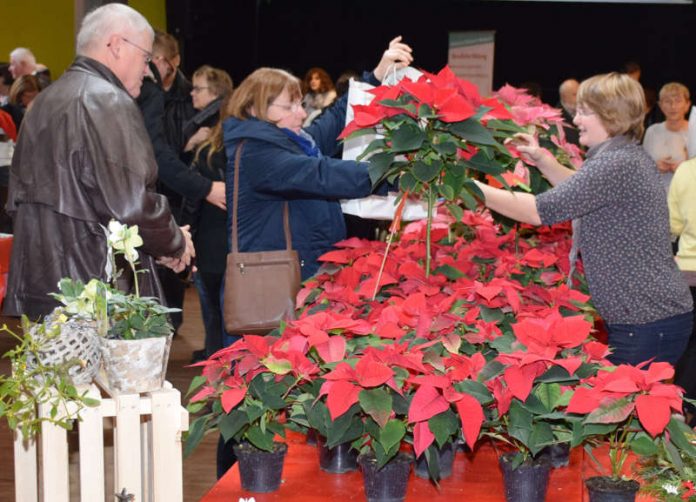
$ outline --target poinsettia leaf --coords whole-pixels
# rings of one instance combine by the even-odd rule
[[[390,152],[380,152],[370,157],[368,171],[373,188],[374,187],[381,182],[388,171],[394,159],[394,153]]]
[[[429,427],[434,435],[438,446],[441,447],[448,442],[459,432],[459,422],[454,413],[451,409],[432,417],[432,418],[428,420]]]
[[[195,449],[203,438],[205,433],[208,428],[208,424],[211,420],[210,416],[204,416],[198,418],[192,422],[187,433],[183,452],[184,458],[188,457]]]
[[[536,381],[550,384],[551,383],[567,383],[579,381],[577,376],[570,376],[568,372],[561,366],[551,365],[541,376],[537,377]]]
[[[437,189],[438,193],[447,200],[450,201],[454,200],[456,193],[454,188],[446,184],[438,184]]]
[[[635,408],[635,403],[630,401],[628,398],[622,398],[620,399],[616,399],[606,403],[601,403],[598,408],[593,411],[586,417],[585,422],[588,423],[616,423],[621,422],[627,418],[632,413]],[[576,391],[575,397],[578,391]]]
[[[374,152],[378,150],[382,150],[386,148],[387,144],[384,138],[377,138],[370,142],[366,149],[357,157],[357,160],[362,160],[366,158],[369,154]]]
[[[454,203],[452,204],[447,204],[447,208],[451,216],[457,221],[461,221],[463,217],[463,210],[458,204]]]
[[[482,424],[485,418],[480,402],[475,398],[465,393],[460,400],[455,403],[458,412],[462,423],[462,429],[464,437],[469,447],[473,449],[478,438]]]
[[[509,422],[508,433],[514,438],[518,440],[528,448],[530,437],[532,431],[533,415],[522,406],[518,401],[513,399],[508,412],[509,416]]]
[[[404,172],[399,179],[399,187],[402,192],[418,192],[418,188],[419,184],[415,177],[409,172]]]
[[[482,404],[487,404],[491,402],[493,398],[492,394],[484,384],[480,382],[471,380],[464,380],[453,385],[457,391],[465,393],[477,399]]]
[[[674,417],[672,417],[667,427],[670,434],[670,441],[674,443],[678,448],[686,454],[696,458],[696,445],[691,444],[688,437],[693,434],[693,430],[688,425]]]
[[[438,143],[434,143],[433,147],[440,155],[444,156],[448,156],[455,155],[457,151],[457,144],[452,141],[445,140]]]
[[[378,438],[377,438],[380,445],[388,452],[394,447],[400,444],[405,435],[406,428],[402,421],[392,419],[388,421],[384,428],[379,429]]]
[[[476,185],[465,182],[464,186],[459,193],[459,197],[466,208],[473,211],[477,209],[479,203],[478,202],[474,195],[480,200],[484,199],[483,195],[481,191]]]
[[[364,412],[371,416],[380,427],[384,428],[389,418],[392,408],[392,397],[390,393],[384,389],[380,388],[362,390],[359,395],[359,403]]]
[[[427,422],[419,422],[414,426],[413,433],[413,446],[416,457],[420,457],[425,450],[434,442],[435,438],[434,434],[431,432]]]
[[[392,146],[392,150],[397,153],[409,152],[419,149],[426,138],[425,134],[421,128],[412,123],[406,123],[391,133]]]
[[[245,436],[253,446],[264,451],[272,452],[274,448],[274,433],[269,430],[262,431],[259,427],[251,427],[245,434]]]
[[[347,381],[336,381],[330,388],[327,398],[327,405],[332,420],[335,420],[347,411],[349,410],[352,405],[358,402],[358,398],[361,388]]]
[[[555,440],[551,425],[545,422],[535,422],[530,435],[528,447],[533,456],[535,456],[545,447],[554,443]]]
[[[491,132],[478,121],[472,118],[464,121],[450,124],[449,128],[450,132],[469,142],[479,145],[496,145],[497,143]]]
[[[324,403],[320,401],[314,403],[311,401],[306,401],[302,404],[308,421],[311,427],[319,432],[322,436],[327,437],[328,435],[327,430],[327,426],[331,421],[328,409]]]
[[[548,411],[554,410],[560,401],[561,393],[561,389],[559,384],[550,384],[542,383],[535,388],[533,394],[535,396],[540,400]]]
[[[429,183],[439,176],[443,166],[441,161],[435,161],[428,163],[421,161],[414,162],[412,169],[413,176],[419,181],[423,183]]]
[[[629,445],[632,451],[638,455],[645,457],[654,455],[658,453],[658,448],[654,441],[650,437],[645,434],[641,435],[637,435],[637,437],[630,441]]]
[[[354,403],[348,411],[337,418],[328,422],[326,430],[327,446],[332,447],[344,442],[354,439],[356,431],[355,427],[358,426],[357,434],[361,434],[363,429],[361,420],[356,416],[360,410],[360,406]]]
[[[221,398],[221,402],[224,412],[228,413],[243,400],[246,395],[247,389],[245,388],[231,388],[223,391]]]
[[[469,160],[465,160],[461,161],[464,165],[473,170],[487,174],[494,175],[502,174],[505,170],[500,164],[487,157],[483,151],[480,151]]]
[[[654,437],[663,432],[669,422],[671,415],[671,409],[667,398],[641,394],[636,397],[635,403],[635,407],[640,423],[651,436]]]
[[[250,423],[248,419],[247,414],[239,410],[233,410],[228,414],[222,415],[218,422],[218,426],[220,433],[225,441],[228,441],[237,435],[238,432],[246,425]]]
[[[415,393],[410,405],[408,417],[409,422],[418,422],[427,420],[439,413],[449,409],[449,404],[440,393],[437,389],[429,385],[421,385]]]
[[[466,275],[463,272],[453,266],[449,264],[445,264],[436,268],[433,272],[434,274],[443,275],[450,280],[454,281]]]

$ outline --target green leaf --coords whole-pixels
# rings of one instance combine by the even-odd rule
[[[696,457],[696,446],[692,445],[687,438],[687,434],[693,434],[693,431],[683,422],[672,417],[669,422],[667,428],[670,434],[670,440],[681,450],[686,454],[693,457]]]
[[[250,423],[247,416],[242,410],[234,409],[230,413],[221,416],[218,422],[218,427],[222,436],[225,441],[232,439],[244,426]]]
[[[381,428],[378,435],[378,442],[384,449],[387,452],[396,445],[399,445],[405,434],[406,430],[405,426],[401,421],[392,419],[388,421],[384,428]]]
[[[555,440],[551,425],[545,422],[534,422],[531,433],[529,437],[529,449],[533,456],[535,456],[545,447],[554,443]]]
[[[394,153],[390,152],[380,152],[370,157],[368,171],[373,187],[380,183],[387,173],[394,159]]]
[[[359,397],[360,405],[364,412],[371,416],[380,427],[384,428],[389,418],[392,408],[392,397],[388,391],[380,388],[365,389],[360,392]]]
[[[451,124],[449,128],[450,132],[469,142],[479,145],[497,145],[497,143],[491,132],[478,121],[473,119],[469,119],[465,121]]]
[[[464,214],[462,209],[459,205],[455,204],[447,204],[447,208],[451,216],[457,221],[461,221],[463,217],[463,213]]]
[[[500,336],[499,336],[490,342],[490,347],[501,353],[512,353],[512,344],[516,342],[516,339],[512,333],[507,332]]]
[[[459,421],[452,410],[448,410],[431,417],[428,421],[428,425],[431,431],[434,435],[438,446],[441,447],[448,442],[450,442],[453,437],[457,435],[460,428]]]
[[[548,411],[554,410],[558,405],[561,395],[561,389],[559,384],[546,384],[542,383],[534,389],[533,393],[541,402]]]
[[[210,419],[209,415],[204,417],[201,417],[193,421],[190,426],[187,434],[183,451],[184,457],[188,457],[192,451],[196,448],[204,436],[209,424]]]
[[[454,281],[466,275],[463,272],[456,268],[448,264],[445,264],[435,269],[432,273],[439,275],[443,275],[450,280]]]
[[[328,435],[327,426],[330,422],[330,415],[328,409],[324,403],[320,401],[313,404],[309,401],[302,404],[309,423],[311,427],[319,432],[322,436],[327,437]]]
[[[441,155],[445,156],[450,155],[455,155],[457,150],[457,144],[451,141],[445,141],[433,144],[433,148]]]
[[[366,149],[355,159],[361,161],[369,156],[368,155],[376,151],[386,149],[387,147],[386,141],[382,138],[377,138],[370,142]]]
[[[549,384],[554,383],[566,383],[578,381],[578,377],[571,377],[565,369],[561,366],[553,365],[539,377],[538,377],[537,381],[542,382]]]
[[[273,373],[279,375],[286,375],[292,371],[292,365],[290,361],[285,359],[272,359],[268,358],[262,363]]]
[[[417,191],[418,182],[414,176],[409,172],[404,172],[399,179],[399,185],[402,192],[408,191],[413,193]]]
[[[258,449],[270,452],[274,450],[274,433],[269,430],[263,431],[258,427],[252,427],[246,432],[245,436],[249,441],[253,445]]]
[[[528,411],[515,399],[512,400],[509,411],[509,423],[508,432],[512,437],[517,439],[529,449],[530,437],[532,430],[533,415]]]
[[[631,441],[630,446],[631,450],[635,452],[638,456],[651,456],[657,454],[658,448],[654,441],[646,435],[643,435],[638,437]]]
[[[463,392],[470,395],[476,399],[482,404],[486,404],[492,401],[492,394],[484,384],[480,382],[471,380],[464,380],[453,385],[458,392]]]
[[[500,164],[487,157],[482,151],[480,151],[470,159],[461,161],[467,167],[482,173],[495,175],[497,174],[501,174],[506,171]]]
[[[411,152],[420,148],[426,138],[425,133],[417,125],[410,123],[406,123],[391,133],[392,145],[392,150],[397,153]]]
[[[437,187],[439,194],[447,200],[450,201],[454,200],[455,196],[455,190],[450,186],[446,184],[441,184],[437,186]]]
[[[424,183],[428,183],[438,177],[443,167],[441,161],[434,161],[429,164],[419,160],[419,161],[414,162],[411,172],[416,179]]]

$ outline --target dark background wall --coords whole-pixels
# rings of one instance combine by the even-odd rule
[[[381,0],[166,0],[169,31],[181,41],[185,73],[189,76],[196,67],[206,63],[227,69],[237,84],[252,70],[260,66],[284,67],[301,77],[310,66],[323,66],[335,78],[345,69],[372,69],[391,37],[401,33],[414,50],[417,66],[435,72],[447,63],[448,31],[496,30],[494,87],[536,80],[542,85],[544,102],[556,103],[559,82],[571,76],[581,79],[602,72],[618,70],[626,60],[637,60],[643,67],[643,84],[658,89],[664,82],[679,80],[696,93],[696,5],[565,3],[446,0],[405,1]]]

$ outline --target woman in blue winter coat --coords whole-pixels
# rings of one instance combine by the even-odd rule
[[[339,199],[361,198],[371,194],[371,184],[366,163],[331,158],[338,145],[337,138],[345,124],[347,95],[329,108],[306,129],[301,129],[307,113],[303,109],[300,81],[286,71],[272,68],[260,68],[247,77],[235,91],[228,106],[229,117],[223,124],[224,140],[227,156],[227,180],[228,234],[230,235],[235,153],[242,144],[240,163],[238,213],[239,248],[242,252],[278,250],[285,248],[282,218],[284,202],[288,201],[293,248],[299,253],[303,280],[309,277],[320,267],[317,258],[346,236]],[[391,41],[380,62],[367,79],[377,86],[388,70],[407,66],[412,62],[411,49],[398,37]]]

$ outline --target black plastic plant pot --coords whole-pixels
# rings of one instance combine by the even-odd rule
[[[319,435],[315,429],[309,429],[307,430],[306,439],[306,444],[311,446],[312,445],[317,445],[317,436]]]
[[[274,443],[274,451],[269,452],[258,449],[248,443],[235,444],[233,448],[238,460],[242,488],[250,492],[263,493],[276,491],[280,486],[282,478],[282,473],[284,461],[287,451],[287,445],[283,443]]]
[[[638,482],[634,480],[627,480],[617,479],[606,476],[597,476],[586,479],[585,484],[589,493],[589,498],[590,502],[634,502],[640,486]]]
[[[544,502],[546,494],[551,466],[550,463],[546,457],[541,457],[536,460],[524,462],[515,469],[513,469],[512,459],[516,453],[505,453],[499,458],[499,462],[503,475],[504,481],[505,497],[507,502]]]
[[[567,467],[569,465],[570,447],[570,443],[559,443],[545,447],[541,454],[547,456],[553,468]]]
[[[413,459],[411,455],[402,452],[388,462],[380,469],[377,468],[377,462],[373,454],[361,455],[358,458],[358,462],[361,467],[363,474],[364,486],[366,498],[368,502],[404,502],[406,495],[407,487],[411,464]]]
[[[445,479],[451,476],[455,455],[455,446],[451,443],[447,443],[437,450],[438,455],[439,475],[439,479]],[[425,452],[421,456],[416,459],[414,472],[416,476],[425,479],[429,479],[430,476],[426,459]]]
[[[357,451],[351,447],[351,442],[341,443],[332,448],[328,448],[324,437],[317,435],[316,437],[320,468],[324,471],[336,474],[340,474],[357,470]]]

